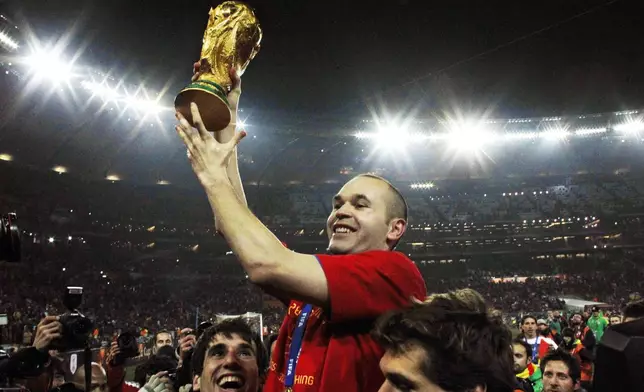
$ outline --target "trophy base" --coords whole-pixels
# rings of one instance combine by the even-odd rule
[[[190,105],[193,102],[197,104],[201,116],[206,129],[211,132],[216,132],[221,130],[228,126],[231,120],[231,113],[229,103],[226,97],[225,89],[214,82],[197,80],[186,87],[176,96],[174,104],[176,110],[182,114],[190,124],[194,126]]]

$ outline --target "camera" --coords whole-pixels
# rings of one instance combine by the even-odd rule
[[[117,338],[117,344],[120,352],[114,359],[114,364],[119,365],[124,363],[126,359],[135,357],[139,355],[137,340],[136,336],[130,332],[122,332]]]
[[[65,351],[76,350],[85,348],[89,335],[92,331],[93,325],[92,321],[80,313],[77,309],[80,305],[82,301],[82,297],[83,287],[69,286],[66,290],[65,295],[63,299],[63,303],[68,310],[65,314],[61,315],[59,320],[62,325],[62,336],[52,342],[50,349]]]
[[[21,238],[19,229],[16,223],[17,219],[17,215],[14,213],[10,213],[0,217],[0,261],[15,262],[19,262],[21,259]]]

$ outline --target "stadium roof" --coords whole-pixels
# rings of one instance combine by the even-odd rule
[[[267,31],[267,46],[249,70],[250,99],[242,102],[242,117],[250,136],[240,146],[243,175],[248,181],[267,183],[312,182],[339,182],[352,173],[370,171],[421,184],[432,179],[561,174],[572,174],[581,172],[630,170],[641,163],[643,112],[635,109],[623,110],[623,103],[611,107],[619,112],[526,118],[495,119],[490,110],[472,111],[428,103],[426,86],[396,78],[405,87],[403,95],[386,91],[396,99],[379,100],[370,92],[364,102],[314,112],[278,109],[261,93],[253,93],[253,88],[272,86],[267,74],[284,76],[276,71],[276,52],[289,58],[283,46],[301,39],[279,29],[279,23],[290,24],[312,38],[297,17],[310,17],[324,10],[304,6],[300,9],[285,9],[283,4],[272,4],[260,18]],[[184,77],[173,74],[168,81],[137,77],[142,72],[129,72],[117,66],[120,56],[134,56],[133,62],[138,65],[151,57],[162,58],[168,47],[165,40],[178,48],[187,37],[174,37],[169,28],[177,24],[159,9],[142,12],[136,23],[144,42],[120,42],[121,47],[110,46],[110,38],[139,32],[132,30],[116,31],[106,21],[136,11],[117,2],[95,4],[103,18],[90,21],[102,35],[91,42],[78,39],[84,28],[76,26],[51,43],[33,36],[48,30],[36,24],[47,24],[47,11],[54,17],[65,2],[56,5],[27,9],[25,26],[2,13],[0,43],[2,49],[0,83],[1,91],[0,160],[88,179],[124,180],[138,183],[195,185],[182,145],[174,134],[171,102]],[[604,9],[570,9],[570,16],[583,15],[585,24],[623,9]],[[310,75],[315,58],[297,58],[294,51],[292,71]],[[196,21],[208,9],[204,4],[180,10]],[[400,3],[399,17],[413,15],[419,4]],[[203,25],[189,27],[196,48]],[[356,59],[355,63],[379,73],[382,67]],[[372,19],[388,18],[391,11],[373,10]],[[566,23],[566,34],[575,34],[581,27]],[[313,43],[323,51],[328,43],[322,36]],[[174,67],[191,60],[183,58],[167,60]],[[149,37],[151,27],[163,37],[157,42]],[[283,88],[275,97],[292,103]],[[361,24],[343,26],[357,33]],[[507,55],[492,62],[508,64]],[[321,73],[317,88],[327,79]],[[148,45],[150,53],[141,51],[141,45]],[[501,78],[501,68],[490,74]],[[447,101],[448,94],[432,98]],[[552,101],[543,96],[544,108]],[[427,57],[414,50],[419,60]],[[552,15],[550,19],[559,20],[561,15]],[[357,10],[345,8],[347,15]],[[610,34],[626,34],[615,29]],[[308,89],[301,82],[296,88]],[[543,112],[538,106],[531,113]],[[171,16],[178,10],[168,9]],[[72,0],[69,7],[78,7]]]

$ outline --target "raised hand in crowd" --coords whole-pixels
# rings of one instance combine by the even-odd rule
[[[162,371],[150,377],[148,381],[138,392],[175,392],[172,383],[168,377],[167,378],[168,372],[166,371]]]
[[[117,341],[110,342],[111,343],[109,351],[105,359],[105,363],[108,364],[112,366],[116,365],[115,360],[116,356],[120,353],[120,350]]]
[[[191,328],[186,328],[180,331],[182,337],[181,337],[179,341],[179,355],[182,361],[186,359],[191,351],[195,347],[197,340],[196,336]]]
[[[41,320],[37,327],[35,337],[32,346],[41,351],[46,351],[53,340],[62,337],[62,325],[59,321],[59,316],[47,316]]]

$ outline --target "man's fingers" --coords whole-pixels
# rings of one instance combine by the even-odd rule
[[[196,103],[192,102],[190,105],[194,126],[196,127],[201,137],[204,141],[213,136],[209,134],[209,133],[204,124],[199,111],[198,107]]]
[[[41,320],[38,326],[42,326],[47,325],[59,320],[59,316],[47,316]]]
[[[243,138],[247,136],[247,135],[246,131],[242,130],[243,131],[237,132],[235,134],[229,143],[231,143],[233,147],[237,146]]]

